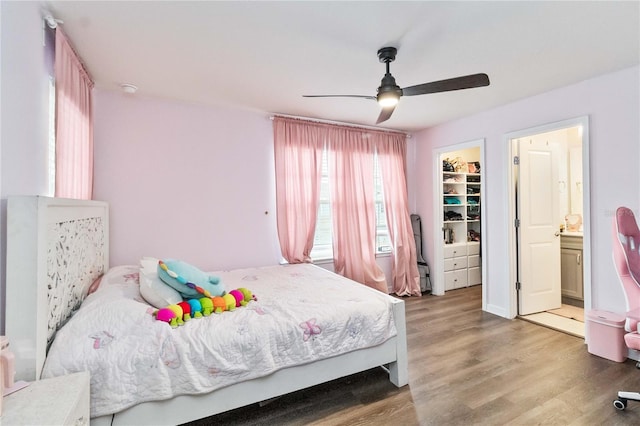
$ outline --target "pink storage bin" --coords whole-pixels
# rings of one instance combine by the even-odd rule
[[[624,327],[625,321],[625,317],[616,313],[600,310],[593,310],[587,312],[587,329],[589,338],[588,347],[588,352],[594,355],[618,362],[624,362],[627,358],[627,349],[624,339],[625,331]]]

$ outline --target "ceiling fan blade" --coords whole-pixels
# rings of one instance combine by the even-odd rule
[[[358,95],[301,95],[304,97],[316,98],[321,97],[341,97],[360,98],[376,100],[376,96]]]
[[[450,91],[487,86],[490,84],[488,74],[481,73],[437,81],[408,87],[402,89],[403,96],[411,96]]]
[[[382,108],[382,109],[378,118],[375,124],[379,124],[389,119],[394,111],[396,106],[397,105],[393,105],[393,106],[386,107]]]

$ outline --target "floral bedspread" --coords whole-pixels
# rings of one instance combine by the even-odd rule
[[[306,265],[285,265],[216,272],[227,291],[242,287],[249,288],[257,298],[245,307],[192,320],[175,329],[153,317],[153,309],[139,294],[138,266],[120,266],[112,268],[104,277],[98,290],[86,298],[80,309],[57,334],[48,354],[43,373],[44,378],[88,370],[91,375],[91,417],[114,413],[145,401],[169,399],[177,395],[206,393],[238,382],[264,376],[280,369],[380,344],[396,334],[391,305],[387,296],[316,266]]]

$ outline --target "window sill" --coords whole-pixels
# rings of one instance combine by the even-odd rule
[[[333,262],[333,258],[321,258],[317,259],[312,259],[312,262],[317,265],[328,264],[334,263]]]
[[[329,257],[330,258],[321,257],[323,258],[313,258],[312,261],[315,264],[326,264],[333,263],[333,258]],[[390,252],[384,252],[380,253],[376,253],[375,257],[378,258],[385,258],[390,257],[392,253]]]

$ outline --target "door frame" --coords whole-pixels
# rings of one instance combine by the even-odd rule
[[[516,199],[515,188],[517,175],[513,164],[514,150],[512,140],[567,128],[581,126],[582,130],[582,160],[583,194],[583,262],[584,307],[585,311],[590,310],[592,306],[591,287],[591,220],[589,152],[589,116],[582,116],[574,118],[546,124],[504,134],[504,143],[508,176],[506,180],[507,210],[506,215],[508,219],[509,269],[509,318],[515,318],[518,314],[518,292],[516,288],[518,258],[516,254],[517,244],[515,227],[516,213]]]
[[[441,155],[448,152],[457,151],[473,148],[480,148],[480,154],[481,175],[480,198],[480,215],[481,219],[480,226],[480,246],[481,258],[482,292],[482,310],[486,310],[486,280],[487,238],[484,202],[486,199],[486,172],[487,170],[485,158],[485,139],[481,138],[458,144],[434,148],[433,151],[434,167],[433,186],[433,236],[434,234],[433,242],[434,264],[431,268],[432,272],[432,294],[441,296],[445,294],[444,269],[444,244],[440,236],[442,236],[442,203],[441,192],[442,184],[442,164],[440,159]]]

